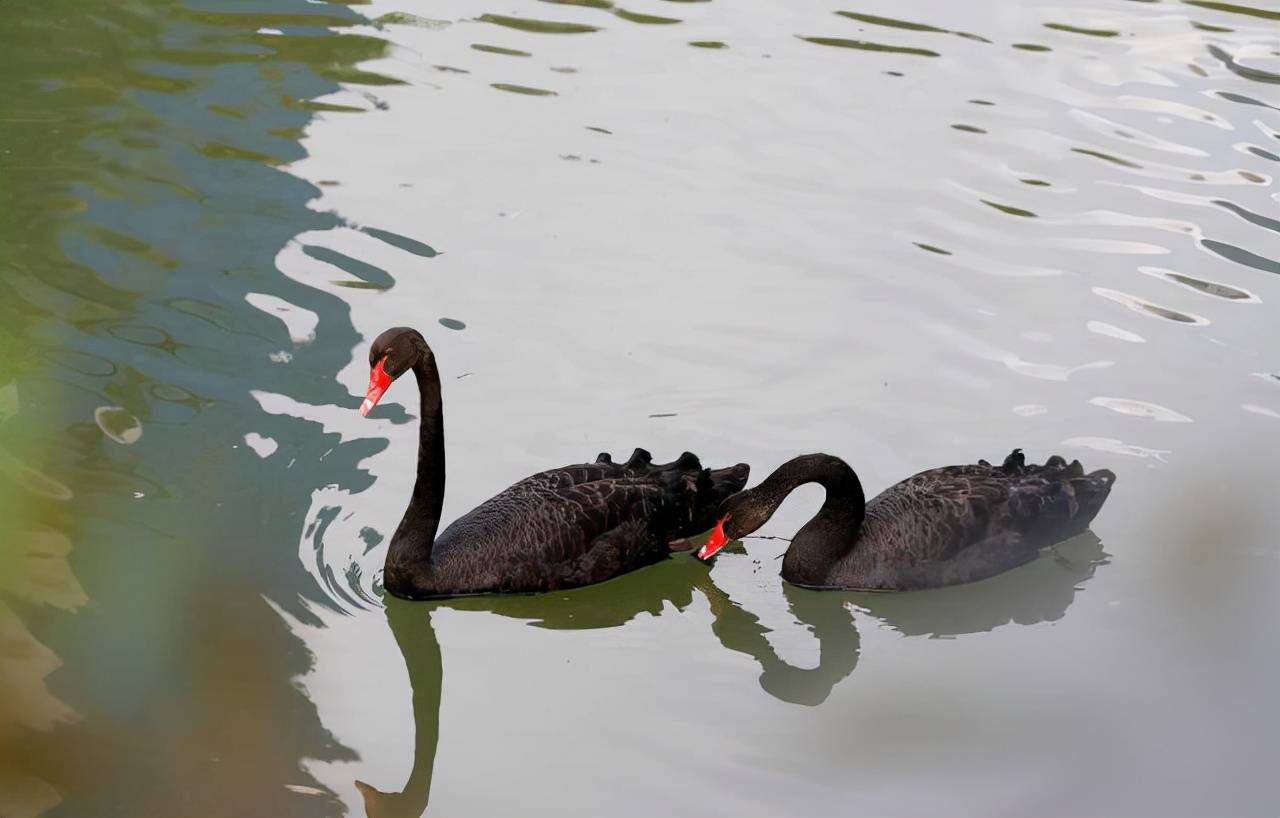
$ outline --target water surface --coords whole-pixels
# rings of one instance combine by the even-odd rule
[[[1279,526],[1269,500],[1280,473],[1280,365],[1275,304],[1280,297],[1280,91],[1275,8],[1213,1],[831,5],[521,0],[513,5],[275,2],[19,3],[0,37],[0,258],[0,815],[659,815],[1271,815]],[[372,420],[358,417],[370,337],[402,323],[424,331],[442,364],[449,457],[448,520],[533,470],[644,446],[663,459],[692,448],[708,463],[751,462],[758,478],[795,454],[822,449],[850,460],[872,493],[920,469],[1025,450],[1038,461],[1055,452],[1120,476],[1094,531],[988,583],[906,596],[806,593],[777,578],[784,539],[754,538],[709,568],[684,558],[568,595],[385,604],[377,574],[412,480],[416,423],[412,384],[397,384]],[[786,538],[816,510],[821,491],[803,489],[760,534]]]

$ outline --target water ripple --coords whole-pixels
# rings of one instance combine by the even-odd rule
[[[1015,353],[998,347],[988,342],[946,325],[931,325],[930,331],[947,341],[952,347],[972,356],[1004,364],[1010,371],[1033,378],[1050,381],[1068,381],[1075,373],[1087,370],[1105,369],[1114,365],[1114,361],[1104,360],[1092,361],[1072,366],[1027,360]]]
[[[940,53],[927,49],[893,45],[869,41],[834,37],[797,35],[801,40],[818,45],[873,52],[892,53],[929,57],[939,57]]]
[[[1181,0],[1187,5],[1233,14],[1242,15],[1269,20],[1280,20],[1280,11],[1276,11],[1212,0]]]
[[[1112,289],[1100,287],[1094,287],[1093,292],[1098,295],[1122,305],[1133,311],[1146,316],[1153,317],[1188,325],[1202,326],[1210,323],[1207,318],[1161,306],[1141,298]]]
[[[1200,243],[1206,249],[1221,257],[1239,264],[1264,272],[1280,274],[1280,261],[1265,257],[1228,243],[1210,239],[1202,239]]]
[[[1191,418],[1179,412],[1157,404],[1145,401],[1113,397],[1100,397],[1089,399],[1090,404],[1104,408],[1120,414],[1163,422],[1188,423],[1192,422]]]
[[[600,31],[598,27],[584,24],[552,21],[493,14],[482,14],[476,19],[482,22],[532,33],[561,34],[573,34],[590,33]]]
[[[916,32],[949,34],[963,38],[985,43],[990,43],[991,41],[977,34],[950,30],[929,25],[880,16],[856,12],[842,10],[834,12],[838,15],[858,22]]]
[[[1219,282],[1214,282],[1158,267],[1143,266],[1138,268],[1142,273],[1166,280],[1203,294],[1232,301],[1259,303],[1260,299],[1255,295],[1245,290]]]
[[[1126,444],[1121,439],[1102,437],[1079,436],[1066,439],[1061,444],[1131,457],[1151,459],[1161,462],[1166,462],[1165,455],[1171,454],[1172,450],[1150,448],[1133,444]]]
[[[1280,412],[1261,406],[1254,404],[1242,404],[1241,408],[1253,414],[1276,419],[1280,419]]]
[[[1087,322],[1086,329],[1097,334],[1132,343],[1145,343],[1146,339],[1137,334],[1108,323],[1094,320]]]
[[[1262,215],[1249,210],[1240,205],[1229,201],[1214,198],[1211,203],[1231,212],[1250,223],[1276,233],[1280,233],[1280,221]]]

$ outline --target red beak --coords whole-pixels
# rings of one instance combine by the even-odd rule
[[[724,530],[724,526],[730,515],[724,515],[717,523],[705,543],[699,550],[696,555],[699,560],[706,560],[713,556],[729,542],[728,538]]]
[[[360,408],[361,415],[366,416],[378,402],[392,383],[392,377],[386,373],[384,368],[385,357],[373,367],[370,373],[369,383],[366,396]]]

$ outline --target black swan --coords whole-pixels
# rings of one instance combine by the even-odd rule
[[[1043,465],[1027,465],[1021,450],[1015,449],[999,468],[981,460],[978,464],[929,469],[892,486],[867,503],[858,477],[844,461],[826,454],[804,455],[785,463],[757,486],[723,501],[717,526],[696,556],[708,560],[730,540],[742,538],[763,526],[790,493],[800,485],[815,481],[826,489],[826,499],[817,515],[796,533],[784,557],[781,576],[789,582],[809,588],[900,591],[940,587],[984,579],[1033,560],[1040,549],[1083,532],[1101,508],[1116,478],[1109,469],[1086,474],[1078,461],[1070,463],[1055,455]]]
[[[745,463],[718,470],[703,469],[696,456],[687,452],[671,464],[652,464],[650,454],[639,448],[626,463],[616,464],[604,453],[594,463],[567,466],[529,476],[459,518],[437,536],[445,484],[445,466],[441,388],[435,356],[420,332],[397,326],[376,337],[369,352],[371,375],[361,414],[367,415],[396,378],[412,370],[419,386],[421,406],[417,476],[410,503],[390,543],[383,574],[383,585],[389,593],[411,600],[480,593],[548,591],[597,583],[661,560],[671,551],[673,541],[711,529],[719,503],[745,486],[749,469]]]

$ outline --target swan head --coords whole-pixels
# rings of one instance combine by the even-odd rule
[[[416,330],[406,327],[393,327],[380,334],[373,342],[369,350],[370,377],[366,396],[360,408],[362,416],[367,416],[395,380],[433,354],[421,334]]]
[[[752,490],[739,492],[723,501],[719,510],[719,520],[705,544],[697,551],[697,557],[702,560],[708,560],[722,549],[730,542],[741,539],[762,527],[771,516],[771,511],[765,503],[761,502]]]

